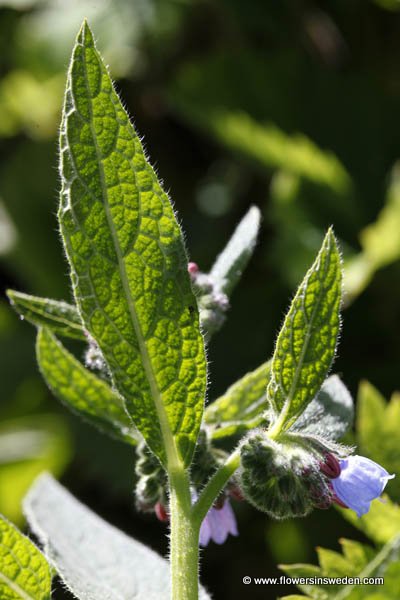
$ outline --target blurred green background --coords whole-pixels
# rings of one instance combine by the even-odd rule
[[[400,159],[400,3],[396,0],[269,1],[263,0],[0,0],[0,263],[2,286],[49,297],[70,300],[67,269],[57,231],[57,134],[66,68],[74,38],[83,17],[87,16],[126,106],[145,142],[147,151],[172,197],[185,230],[190,257],[206,271],[251,203],[259,206],[263,215],[262,235],[251,263],[233,297],[228,322],[209,347],[211,379],[210,400],[223,392],[228,385],[271,355],[274,341],[292,293],[320,245],[324,230],[333,223],[344,253],[346,297],[341,341],[335,367],[356,397],[360,380],[369,379],[386,398],[400,386]],[[62,478],[64,485],[106,519],[165,554],[167,547],[166,529],[153,518],[134,513],[132,451],[78,421],[52,399],[40,378],[34,358],[34,328],[20,321],[3,298],[0,304],[0,511],[22,527],[20,500],[36,474],[46,468]],[[363,538],[334,511],[317,511],[305,520],[274,523],[248,506],[236,505],[241,535],[221,547],[211,546],[203,552],[202,579],[218,598],[274,598],[292,590],[241,585],[242,576],[274,576],[279,562],[315,561],[315,545],[338,549],[338,537]],[[391,446],[385,454],[379,442],[372,447],[368,440],[386,436],[384,423],[359,435],[362,451],[392,470],[400,467],[398,436],[400,416],[396,417]],[[392,487],[393,499],[400,499],[399,486]],[[365,428],[365,415],[359,416],[359,425]]]

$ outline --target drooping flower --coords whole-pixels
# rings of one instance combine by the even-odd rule
[[[211,540],[218,544],[223,544],[226,540],[229,534],[237,537],[238,533],[236,519],[233,510],[228,499],[225,499],[224,505],[220,508],[211,507],[201,525],[199,542],[202,547],[206,547]]]
[[[354,455],[340,460],[340,475],[331,481],[334,492],[338,499],[348,507],[354,510],[359,517],[368,512],[372,501],[381,495],[388,481],[396,476],[390,475],[382,466],[369,459],[358,455]]]

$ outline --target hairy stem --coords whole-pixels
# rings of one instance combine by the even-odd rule
[[[220,492],[237,469],[240,463],[240,456],[238,448],[231,454],[227,460],[214,474],[210,479],[205,487],[202,491],[197,501],[192,510],[193,519],[199,527],[210,508]]]
[[[199,549],[198,551],[200,525],[192,518],[191,496],[189,479],[182,466],[182,470],[171,473],[169,477],[170,485],[170,510],[171,526],[170,549],[171,573],[171,600],[198,600],[198,590],[199,586],[198,577]]]

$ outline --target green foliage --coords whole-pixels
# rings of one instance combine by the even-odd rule
[[[271,368],[271,361],[267,361],[255,370],[245,375],[231,386],[223,395],[207,406],[204,416],[205,422],[209,429],[212,439],[216,440],[222,438],[240,434],[261,424],[265,419],[264,415],[266,404],[266,390]]]
[[[365,455],[384,466],[391,473],[398,473],[400,469],[400,450],[398,439],[400,428],[400,397],[399,393],[394,393],[389,403],[380,394],[368,381],[361,381],[359,388],[357,406],[357,442],[360,454]],[[399,502],[400,499],[400,482],[397,476],[390,484],[390,495]]]
[[[110,525],[97,516],[68,493],[64,488],[48,475],[42,475],[30,491],[24,503],[24,511],[31,527],[41,542],[46,548],[48,555],[68,589],[80,600],[123,600],[127,598],[145,598],[149,600],[168,600],[170,583],[168,562],[153,551]],[[210,597],[201,589],[200,600],[206,600]]]
[[[260,223],[261,215],[258,207],[252,206],[240,222],[225,248],[217,258],[210,272],[210,277],[214,283],[217,289],[230,296],[234,288],[240,279],[245,268],[253,253],[257,239]]]
[[[329,230],[325,238],[320,251],[314,263],[308,271],[293,300],[278,337],[274,354],[272,359],[271,376],[267,389],[267,397],[277,419],[279,417],[279,426],[290,427],[320,389],[334,357],[340,322],[339,312],[341,297],[341,265],[339,253],[333,233]]]
[[[95,47],[89,27],[85,23],[78,36],[69,72],[61,134],[61,171],[63,183],[59,216],[66,252],[71,264],[75,297],[86,328],[97,342],[111,371],[113,382],[125,400],[127,408],[150,447],[165,462],[176,452],[186,464],[190,463],[202,416],[206,379],[206,367],[203,343],[198,324],[198,314],[187,271],[187,258],[181,234],[168,197],[162,190],[153,170],[145,158],[141,144],[114,90],[108,73]]]
[[[398,536],[389,542],[381,549],[377,551],[365,544],[341,538],[342,554],[322,548],[317,549],[319,567],[305,564],[281,565],[282,570],[288,575],[295,578],[308,577],[361,577],[361,583],[335,584],[298,584],[299,589],[307,594],[307,598],[318,600],[362,600],[367,597],[376,600],[395,600],[398,596],[398,581],[392,576],[387,577],[387,573],[392,574],[394,570],[397,576],[400,566],[400,537]],[[384,577],[385,581],[383,586],[363,584],[362,580],[367,577]],[[284,598],[288,600],[291,596]]]
[[[6,520],[0,517],[0,593],[2,600],[49,600],[51,595],[51,574],[49,565],[44,557],[35,545]]]
[[[344,509],[338,509],[344,518],[361,531],[377,544],[384,544],[393,539],[400,532],[400,508],[397,504],[393,503],[387,495],[384,495],[382,500],[376,500],[372,502],[371,507],[368,513],[359,519],[353,511]]]
[[[74,306],[63,301],[59,301],[33,296],[12,290],[7,290],[7,294],[13,307],[21,316],[36,326],[43,326],[49,328],[58,334],[67,337],[83,340],[87,339],[84,334],[81,320],[78,311]]]
[[[130,444],[135,444],[138,436],[131,419],[124,408],[123,401],[119,395],[111,389],[108,384],[87,369],[67,351],[48,329],[39,329],[36,348],[37,358],[40,370],[45,380],[56,397],[74,412],[93,425],[109,435]]]
[[[400,245],[398,235],[400,227],[400,163],[396,163],[391,171],[389,183],[386,194],[385,204],[379,213],[375,221],[360,231],[359,238],[362,250],[346,263],[344,283],[348,300],[351,300],[358,295],[366,288],[376,271],[400,259]]]

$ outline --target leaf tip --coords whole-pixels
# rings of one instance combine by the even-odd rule
[[[87,18],[85,17],[80,28],[77,38],[77,42],[82,44],[83,45],[87,46],[88,45],[93,45],[94,41],[93,38],[93,34],[89,25]]]

